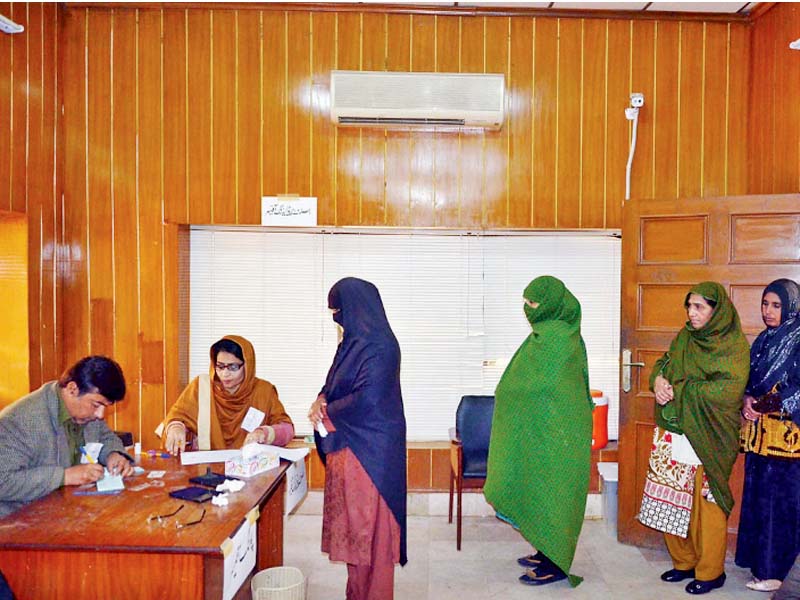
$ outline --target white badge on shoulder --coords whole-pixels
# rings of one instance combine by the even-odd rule
[[[253,431],[262,424],[265,417],[265,413],[253,407],[250,407],[242,423],[242,428],[249,433]]]

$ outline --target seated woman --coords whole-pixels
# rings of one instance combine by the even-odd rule
[[[788,279],[778,279],[767,286],[762,294],[761,313],[765,327],[751,347],[751,367],[742,413],[746,420],[742,432],[743,449],[746,453],[744,487],[735,561],[737,565],[751,570],[754,579],[746,584],[749,589],[768,592],[779,589],[800,550],[800,474],[800,399],[800,318],[798,312],[800,301],[800,286]]]
[[[285,446],[294,436],[294,427],[279,398],[275,386],[255,376],[255,354],[252,344],[243,337],[230,335],[222,338],[211,346],[209,375],[202,375],[193,379],[169,411],[164,421],[164,447],[173,455],[185,449],[187,430],[195,434],[195,447],[201,450],[236,448],[250,442],[254,442]]]

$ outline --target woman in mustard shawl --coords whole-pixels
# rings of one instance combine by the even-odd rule
[[[538,551],[517,561],[528,570],[519,578],[522,583],[533,585],[547,584],[566,578],[573,560],[578,537],[582,526],[589,483],[593,404],[589,393],[587,355],[580,331],[581,305],[560,280],[544,275],[532,281],[524,291],[524,311],[533,330],[513,356],[497,387],[485,487],[483,492],[500,517],[514,525]],[[582,581],[581,577],[570,575],[569,580],[573,587]]]
[[[656,396],[655,416],[656,426],[639,519],[644,525],[663,531],[674,568],[660,575],[663,581],[674,582],[692,579],[685,588],[689,594],[703,594],[722,586],[725,581],[724,564],[727,541],[727,519],[735,502],[728,482],[739,448],[740,411],[749,369],[749,346],[741,328],[737,312],[722,285],[713,281],[694,285],[685,298],[688,321],[672,342],[669,351],[656,361],[651,374],[650,385]]]
[[[256,377],[255,353],[251,343],[243,337],[231,335],[224,337],[211,346],[209,374],[199,376],[192,380],[169,411],[164,421],[165,447],[173,455],[185,449],[187,429],[195,435],[195,448],[200,450],[237,448],[250,441],[284,446],[293,438],[294,430],[292,422],[279,399],[275,386],[269,382]],[[256,423],[246,431],[243,427],[243,422],[249,413]]]

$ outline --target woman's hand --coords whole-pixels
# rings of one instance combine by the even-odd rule
[[[654,389],[656,401],[659,405],[663,406],[674,399],[674,393],[671,384],[663,376],[659,375],[655,378]]]
[[[186,441],[186,428],[184,424],[179,421],[172,421],[167,427],[166,433],[165,448],[168,452],[174,456],[185,449]]]
[[[271,444],[275,439],[275,430],[270,426],[262,426],[257,428],[246,436],[243,445],[251,443],[266,444]]]
[[[327,413],[326,409],[327,405],[327,400],[324,394],[319,394],[317,398],[311,406],[308,413],[309,421],[316,427],[323,419],[327,417]]]
[[[743,408],[741,412],[744,418],[750,421],[756,421],[762,414],[753,409],[753,403],[755,399],[752,396],[745,394],[743,398]]]

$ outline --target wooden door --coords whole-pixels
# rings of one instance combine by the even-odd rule
[[[631,367],[629,392],[620,385],[620,463],[618,535],[621,542],[650,546],[662,545],[661,534],[641,525],[637,520],[654,427],[653,409],[654,398],[648,387],[651,369],[686,320],[683,302],[690,287],[697,282],[713,279],[725,286],[739,313],[745,332],[751,341],[763,328],[760,313],[761,291],[770,281],[782,277],[800,280],[800,195],[776,195],[632,201],[627,202],[623,211],[621,321],[621,350],[630,349],[632,363],[643,363],[643,367]],[[729,531],[734,534],[738,526],[738,507],[741,485],[741,464],[737,463],[736,476],[732,482],[738,502],[729,522]]]

